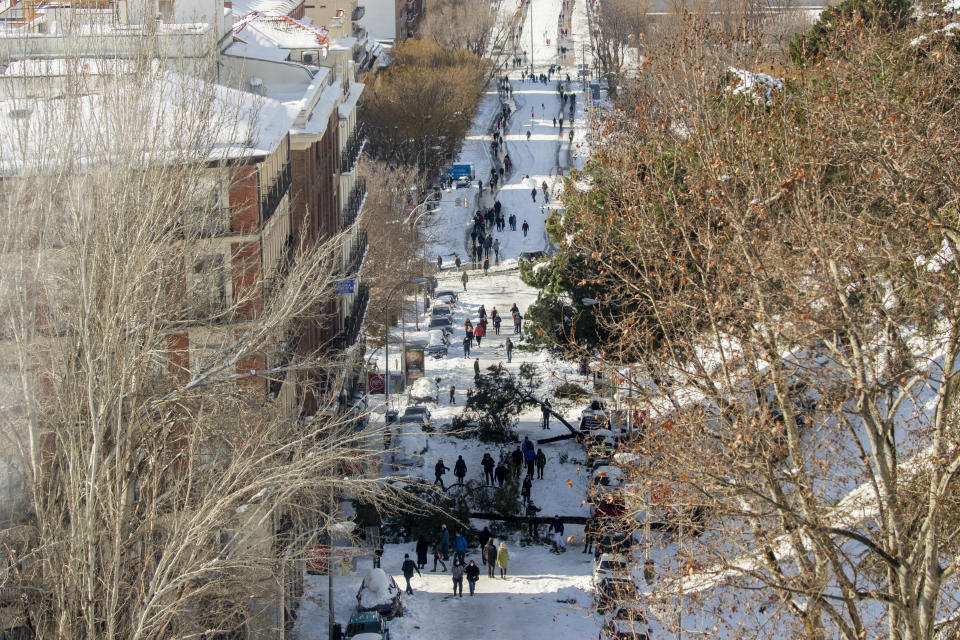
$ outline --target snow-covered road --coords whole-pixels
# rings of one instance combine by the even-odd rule
[[[574,142],[568,139],[570,124],[556,88],[558,78],[576,77],[576,68],[565,67],[546,84],[520,80],[521,71],[507,67],[516,106],[503,136],[514,167],[496,193],[506,217],[517,215],[517,231],[492,232],[500,242],[502,261],[485,276],[482,270],[469,269],[466,292],[461,284],[461,273],[452,268],[455,254],[466,260],[477,185],[445,193],[440,210],[423,220],[430,260],[440,254],[446,267],[438,273],[439,287],[462,292],[454,317],[454,341],[446,359],[426,359],[427,377],[441,379],[440,404],[431,408],[433,425],[448,423],[464,404],[466,390],[472,383],[475,357],[482,368],[507,361],[503,342],[509,336],[515,340],[509,310],[515,303],[523,315],[538,293],[520,281],[516,261],[521,252],[543,250],[550,246],[544,228],[547,215],[558,205],[554,196],[546,205],[539,187],[545,181],[551,191],[560,186],[558,172],[584,137],[583,96],[576,81],[565,86],[577,94]],[[537,545],[514,535],[506,539],[511,556],[508,580],[489,579],[483,567],[476,596],[453,599],[450,573],[425,573],[414,580],[415,595],[405,599],[405,616],[390,622],[391,639],[446,637],[456,632],[479,640],[513,638],[532,640],[555,638],[560,624],[567,638],[591,638],[597,636],[599,622],[590,610],[592,555],[581,553],[582,526],[567,525],[565,533],[578,539],[566,554],[551,554],[545,540]],[[535,481],[531,498],[544,509],[540,516],[589,514],[584,502],[585,471],[580,467],[584,454],[575,442],[565,441],[544,447],[548,460],[544,479]],[[490,172],[490,127],[501,107],[495,85],[484,95],[458,161],[474,163],[477,177],[487,180]],[[556,40],[562,0],[532,0],[535,72],[540,74],[559,61]],[[451,469],[458,454],[468,463],[468,479],[481,475],[479,460],[487,450],[497,457],[499,448],[435,433],[431,436],[422,474],[432,481],[432,466],[441,456]],[[327,637],[326,576],[307,576],[306,592],[293,635],[302,640]],[[500,337],[491,332],[466,360],[462,353],[463,321],[469,316],[476,325],[478,307],[483,304],[488,313],[495,307],[505,317]],[[571,363],[553,360],[545,353],[515,350],[511,369],[526,361],[538,364],[546,392],[565,380],[587,381],[576,376]],[[336,620],[345,626],[354,608],[360,575],[336,578]],[[414,554],[414,543],[387,546],[381,565],[403,585],[400,569],[404,553]],[[561,434],[563,427],[555,424],[550,432],[541,430],[539,410],[533,409],[520,416],[519,433],[534,438]],[[584,0],[574,0],[573,25],[586,25]],[[530,14],[527,10],[520,48],[530,48]],[[502,0],[499,11],[513,13],[517,8],[516,0]],[[449,386],[456,386],[456,407],[447,402]],[[409,321],[406,328],[407,340],[419,337]],[[399,370],[399,355],[391,352],[391,370]],[[563,113],[565,119],[562,133],[552,120]],[[480,563],[479,552],[473,547],[469,557]],[[530,228],[526,235],[520,230],[525,220]],[[574,409],[569,407],[571,422],[575,422]],[[536,201],[530,193],[537,186]]]

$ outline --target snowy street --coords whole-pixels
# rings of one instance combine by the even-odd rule
[[[519,80],[523,70],[514,68],[508,58],[505,72],[513,88],[512,99],[516,106],[502,135],[512,166],[496,192],[505,219],[516,214],[516,231],[491,232],[500,243],[500,264],[490,252],[490,274],[474,268],[468,256],[477,192],[476,178],[470,187],[446,191],[439,210],[426,216],[422,226],[428,238],[428,259],[443,258],[438,289],[453,289],[461,295],[454,309],[452,343],[445,359],[426,358],[426,378],[440,378],[440,403],[429,405],[434,428],[449,423],[465,404],[467,388],[473,384],[475,358],[482,369],[498,363],[506,364],[505,341],[508,336],[519,346],[523,342],[515,335],[509,309],[515,303],[523,316],[538,292],[522,283],[516,266],[522,252],[547,250],[549,243],[544,229],[546,217],[558,204],[559,168],[565,171],[584,139],[586,128],[582,84],[576,82],[576,67],[565,66],[546,83]],[[527,640],[554,639],[559,622],[569,637],[596,638],[601,623],[591,610],[593,555],[581,553],[583,526],[567,524],[564,537],[575,537],[566,553],[551,554],[549,526],[541,524],[539,544],[515,535],[505,539],[510,555],[507,580],[488,578],[473,538],[467,557],[482,567],[476,596],[453,599],[450,572],[429,573],[430,566],[413,579],[414,595],[404,597],[404,617],[390,621],[391,639],[434,637],[459,629],[479,639],[523,638]],[[534,480],[531,499],[543,509],[539,516],[589,516],[589,505],[584,504],[586,470],[583,450],[572,440],[544,445],[547,462],[543,480]],[[535,74],[546,73],[551,65],[560,63],[557,41],[563,0],[533,0],[533,25],[526,10],[517,53],[529,52],[531,31],[534,35]],[[495,81],[484,96],[457,162],[474,164],[477,178],[484,179],[484,204],[492,205],[487,184],[491,166],[491,127],[502,109]],[[500,448],[471,439],[461,440],[435,432],[429,435],[429,444],[420,473],[430,482],[438,458],[451,468],[460,454],[468,465],[467,480],[482,477],[479,461],[486,451],[499,458]],[[299,639],[327,638],[326,575],[307,576],[307,590],[293,634]],[[509,368],[515,371],[524,361],[538,364],[544,396],[568,378],[586,387],[587,381],[575,375],[575,364],[553,360],[546,354],[515,349]],[[495,307],[504,319],[499,336],[490,325],[480,348],[474,344],[468,360],[463,355],[464,320],[469,317],[476,326],[481,304],[489,314]],[[336,578],[335,620],[345,626],[355,608],[355,595],[366,567],[362,561],[354,575]],[[549,431],[541,429],[539,408],[521,414],[517,432],[534,440],[567,432],[556,420]],[[381,565],[403,588],[404,580],[400,569],[405,552],[415,557],[414,543],[386,546]],[[574,136],[570,139],[569,103],[564,107],[556,86],[568,73],[573,81],[563,86],[576,96]],[[577,0],[565,23],[586,29],[584,0]],[[424,315],[417,333],[408,317],[406,340],[426,339]],[[582,406],[557,407],[574,425]],[[459,255],[469,278],[465,290],[454,258]],[[400,370],[399,349],[391,349],[390,370]],[[518,10],[514,0],[500,2],[501,14]],[[401,411],[407,398],[397,393],[391,400]],[[449,386],[455,386],[455,407],[448,404]],[[545,204],[541,185],[546,181],[550,202]],[[455,205],[465,197],[469,199],[469,207]],[[482,528],[487,522],[475,521],[473,527]],[[586,37],[571,30],[570,38]],[[565,60],[575,61],[569,48]],[[521,230],[525,221],[530,226],[526,234]],[[456,482],[449,472],[446,484]]]

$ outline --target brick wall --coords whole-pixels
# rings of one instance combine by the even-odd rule
[[[237,233],[252,233],[258,230],[259,224],[259,185],[257,169],[255,165],[238,166],[233,172],[229,192],[229,198],[231,221],[231,231]]]
[[[247,320],[256,318],[262,311],[262,292],[260,286],[261,265],[260,246],[259,241],[231,243],[231,275],[234,300],[237,305],[238,316],[242,319]]]

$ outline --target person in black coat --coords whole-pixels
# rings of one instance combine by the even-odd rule
[[[529,501],[526,508],[526,515],[529,519],[529,536],[538,540],[538,526],[536,522],[536,514],[542,510],[531,501]]]
[[[478,534],[479,547],[481,551],[481,560],[485,565],[486,561],[484,557],[483,550],[487,542],[493,539],[492,534],[486,525],[483,530]]]
[[[508,470],[506,466],[502,463],[497,465],[495,471],[495,475],[498,487],[502,488],[508,475]]]
[[[459,456],[455,464],[453,471],[458,480],[458,483],[462,484],[465,476],[467,472],[467,468],[462,456]]]
[[[441,488],[445,489],[445,486],[443,482],[442,476],[445,472],[450,470],[443,462],[442,458],[438,460],[435,466],[435,484],[440,484]]]
[[[405,558],[402,567],[402,572],[406,582],[406,593],[413,594],[413,592],[410,581],[412,578],[415,571],[418,575],[422,575],[413,560],[409,559],[409,554],[405,554]]]
[[[485,453],[481,461],[481,465],[484,471],[485,476],[484,480],[487,484],[492,485],[494,484],[494,475],[495,461],[489,453]]]
[[[480,570],[473,560],[471,560],[464,570],[465,575],[467,579],[469,587],[470,595],[473,596],[475,591],[475,587],[480,575]]]
[[[423,569],[427,563],[428,545],[427,541],[423,535],[420,535],[416,543],[417,565],[418,569]]]

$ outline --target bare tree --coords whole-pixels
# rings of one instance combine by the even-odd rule
[[[631,50],[638,56],[647,22],[648,3],[644,1],[638,2],[631,2],[627,0],[614,0],[610,2],[600,2],[591,4],[589,26],[593,52],[599,64],[600,74],[607,79],[611,89],[615,89],[623,73]]]
[[[503,43],[504,37],[497,28],[498,16],[495,7],[489,3],[472,3],[465,0],[445,0],[433,6],[420,25],[418,33],[420,38],[433,41],[445,48],[452,49],[464,47],[479,58],[486,57],[490,52],[491,48]]]
[[[339,237],[318,246],[295,246],[277,264],[230,273],[206,257],[219,251],[233,263],[253,260],[244,243],[259,235],[242,231],[228,237],[229,215],[246,215],[252,202],[212,203],[213,186],[244,179],[244,159],[272,151],[260,147],[270,136],[269,107],[256,98],[172,73],[143,59],[120,75],[90,78],[78,63],[55,98],[32,98],[15,90],[3,107],[15,114],[4,131],[0,207],[4,228],[0,273],[4,374],[11,383],[1,418],[5,447],[22,455],[3,472],[22,475],[26,507],[0,533],[6,559],[0,585],[17,593],[20,621],[35,637],[184,638],[236,633],[244,627],[284,624],[269,612],[280,592],[295,598],[306,546],[338,515],[329,506],[332,496],[347,494],[375,504],[397,500],[394,489],[361,470],[375,466],[382,443],[373,429],[359,433],[328,403],[313,421],[297,415],[297,371],[339,366],[318,353],[301,358],[292,344],[298,323],[331,294],[342,256]],[[285,211],[277,210],[271,223],[280,225]]]

